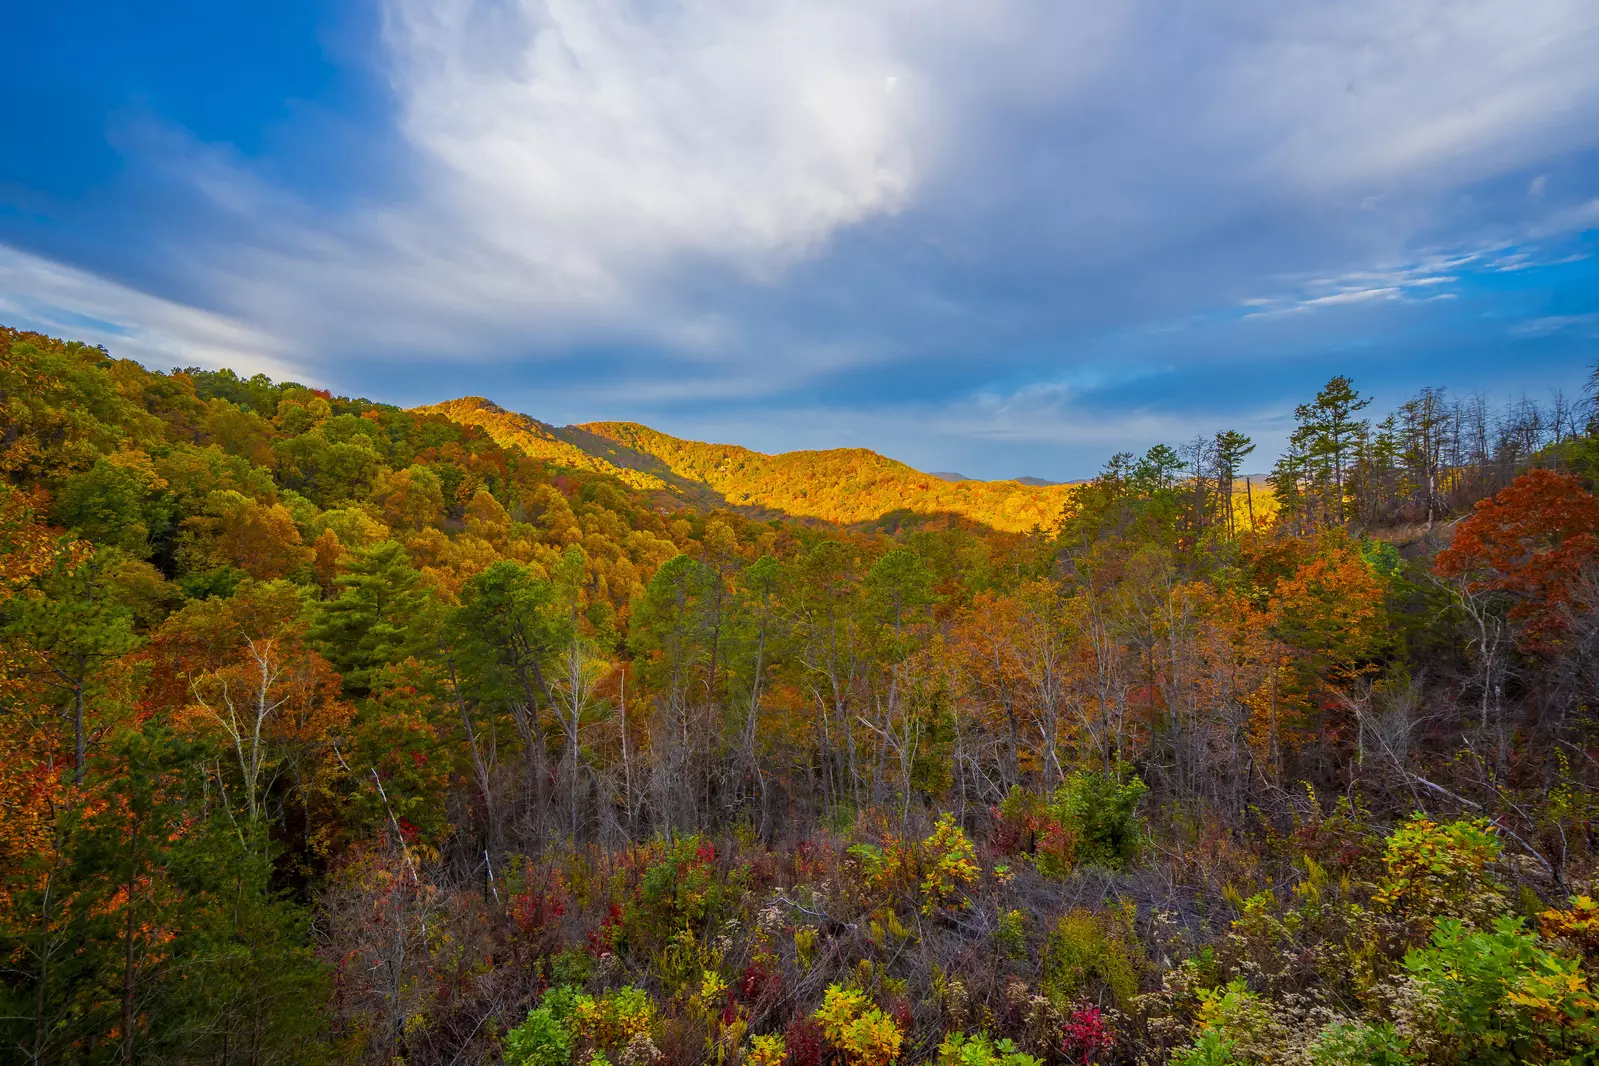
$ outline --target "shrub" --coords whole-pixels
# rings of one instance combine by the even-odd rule
[[[1548,950],[1538,936],[1523,929],[1523,918],[1497,918],[1490,932],[1474,931],[1458,919],[1440,918],[1433,932],[1431,946],[1408,952],[1404,967],[1420,987],[1425,1008],[1412,1020],[1414,1043],[1439,1047],[1443,1060],[1560,1063],[1593,1061],[1599,1048],[1599,1008],[1577,959],[1564,958]]]
[[[1477,915],[1502,905],[1496,894],[1497,882],[1489,876],[1488,868],[1502,853],[1499,838],[1486,818],[1465,819],[1439,824],[1418,813],[1388,836],[1384,857],[1387,874],[1373,900],[1379,905],[1413,918],[1429,920],[1439,917]]]
[[[814,1018],[806,1017],[791,1022],[784,1035],[787,1066],[820,1066],[824,1049],[824,1038],[821,1025]]]
[[[1269,1063],[1280,1061],[1289,1034],[1258,995],[1249,991],[1243,979],[1235,979],[1228,984],[1216,988],[1198,990],[1199,1008],[1197,1019],[1199,1027],[1193,1044],[1173,1057],[1172,1066],[1224,1066],[1235,1063]]]
[[[1061,1053],[1068,1061],[1076,1066],[1090,1066],[1098,1056],[1109,1053],[1115,1047],[1115,1037],[1105,1022],[1098,1007],[1086,1004],[1080,1004],[1074,1008],[1063,1025],[1061,1037]]]
[[[825,991],[823,1005],[812,1015],[820,1024],[824,1040],[851,1066],[882,1066],[897,1061],[903,1038],[903,1031],[895,1021],[877,1007],[871,1006],[864,992],[834,984]]]
[[[1025,851],[1042,876],[1061,879],[1077,864],[1088,863],[1119,869],[1136,860],[1143,847],[1145,831],[1135,811],[1148,786],[1122,764],[1110,772],[1085,770],[1073,773],[1053,792],[1044,798],[1015,787],[995,812],[999,824],[995,840],[1001,848]]]
[[[625,986],[597,998],[582,993],[575,997],[568,1022],[571,1034],[597,1049],[623,1049],[636,1037],[648,1037],[655,1020],[655,1009],[646,992],[633,986]]]
[[[973,844],[949,812],[939,818],[932,834],[922,842],[923,865],[926,871],[922,879],[923,913],[929,915],[946,908],[963,908],[969,904],[964,895],[965,890],[979,879],[981,871],[977,863]]]
[[[507,1066],[564,1066],[571,1061],[573,1043],[571,1035],[562,1021],[547,1004],[532,1009],[523,1023],[507,1032],[502,1042],[503,1058]]]
[[[1329,1026],[1321,1032],[1309,1051],[1311,1066],[1408,1066],[1413,1060],[1406,1054],[1405,1043],[1391,1023],[1361,1024],[1344,1022]]]
[[[1017,1051],[1013,1042],[1007,1038],[994,1043],[984,1032],[969,1036],[959,1033],[952,1033],[940,1044],[934,1066],[1043,1066],[1042,1059]]]
[[[785,1038],[782,1034],[756,1035],[751,1039],[751,1046],[745,1060],[747,1066],[784,1066],[788,1059],[788,1055]]]
[[[1064,811],[1066,822],[1078,835],[1076,860],[1120,869],[1137,858],[1142,849],[1145,833],[1136,813],[1137,804],[1149,788],[1140,778],[1120,764],[1112,773],[1084,770],[1072,774],[1056,793],[1054,803]]]
[[[1138,965],[1124,929],[1117,928],[1113,919],[1078,908],[1063,916],[1048,936],[1042,961],[1044,990],[1059,1003],[1070,1001],[1090,990],[1107,992],[1118,1007],[1126,1007],[1138,992]]]

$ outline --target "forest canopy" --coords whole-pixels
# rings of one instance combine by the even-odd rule
[[[1298,406],[1287,452],[1271,464],[1236,430],[1111,457],[1092,482],[1042,491],[937,483],[928,492],[966,503],[895,517],[881,504],[909,468],[849,450],[770,457],[609,422],[580,428],[628,450],[609,459],[475,401],[412,410],[226,371],[153,372],[98,348],[0,328],[0,1057],[21,1063],[680,1064],[1577,1064],[1599,1056],[1599,905],[1594,898],[1599,676],[1599,422],[1587,400],[1502,405],[1429,388],[1381,417],[1346,377]]]

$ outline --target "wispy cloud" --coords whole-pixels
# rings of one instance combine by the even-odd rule
[[[228,367],[247,375],[259,372],[279,378],[315,382],[315,372],[288,359],[282,344],[265,333],[240,321],[153,296],[99,276],[0,245],[0,313],[11,326],[30,328],[112,348],[119,357],[132,358],[156,367],[195,365],[212,369]]]
[[[1578,314],[1543,316],[1513,325],[1508,331],[1511,335],[1521,337],[1544,337],[1568,332],[1586,336],[1599,337],[1599,313],[1582,313]]]
[[[271,163],[173,129],[120,142],[144,185],[129,179],[119,240],[148,249],[150,283],[139,280],[139,254],[119,249],[117,279],[7,252],[3,309],[160,365],[222,357],[248,367],[328,365],[347,386],[385,396],[411,379],[456,385],[455,367],[525,366],[522,403],[640,417],[709,419],[737,406],[801,409],[828,388],[862,420],[936,401],[971,416],[933,422],[952,432],[1026,438],[1028,417],[1046,418],[1049,391],[1103,364],[1114,347],[1151,349],[1177,334],[1210,338],[1181,358],[1220,361],[1239,337],[1313,335],[1326,321],[1457,296],[1477,273],[1512,275],[1544,260],[1526,242],[1599,226],[1585,154],[1599,149],[1599,10],[1588,0],[1381,0],[1191,5],[1037,0],[377,0],[380,28],[369,58],[384,80],[393,184],[325,199],[277,178]],[[85,208],[75,243],[92,248],[95,216]],[[1093,423],[1072,406],[1053,425]],[[74,325],[71,307],[104,324]]]

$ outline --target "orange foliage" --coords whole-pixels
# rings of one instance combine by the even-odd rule
[[[1558,643],[1565,625],[1564,616],[1583,573],[1599,562],[1599,500],[1587,492],[1576,477],[1533,468],[1495,496],[1478,502],[1474,513],[1459,524],[1451,546],[1438,555],[1434,568],[1441,577],[1462,579],[1470,591],[1502,593],[1514,599],[1511,615],[1524,623],[1521,638],[1527,648],[1546,651]]]

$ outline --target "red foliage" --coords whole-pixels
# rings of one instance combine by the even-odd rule
[[[1440,576],[1463,579],[1469,591],[1503,593],[1516,600],[1510,615],[1523,622],[1521,643],[1530,650],[1548,650],[1558,642],[1565,627],[1565,614],[1583,573],[1599,562],[1599,502],[1576,477],[1534,468],[1492,498],[1479,501],[1473,514],[1458,525],[1452,545],[1438,555],[1434,568]]]
[[[530,888],[512,898],[510,905],[510,914],[523,936],[535,936],[565,914],[567,903],[566,893],[557,885],[549,888]]]
[[[824,1049],[823,1033],[820,1024],[813,1019],[807,1017],[796,1020],[788,1026],[785,1035],[786,1057],[786,1066],[820,1066]]]
[[[1115,1037],[1104,1020],[1097,1006],[1084,1004],[1076,1007],[1062,1028],[1062,1040],[1061,1051],[1068,1061],[1079,1066],[1090,1066],[1100,1054],[1111,1052],[1115,1045]]]
[[[624,912],[620,904],[613,902],[606,916],[597,929],[589,931],[588,936],[590,953],[596,957],[614,953],[616,939],[620,933],[624,919]]]

